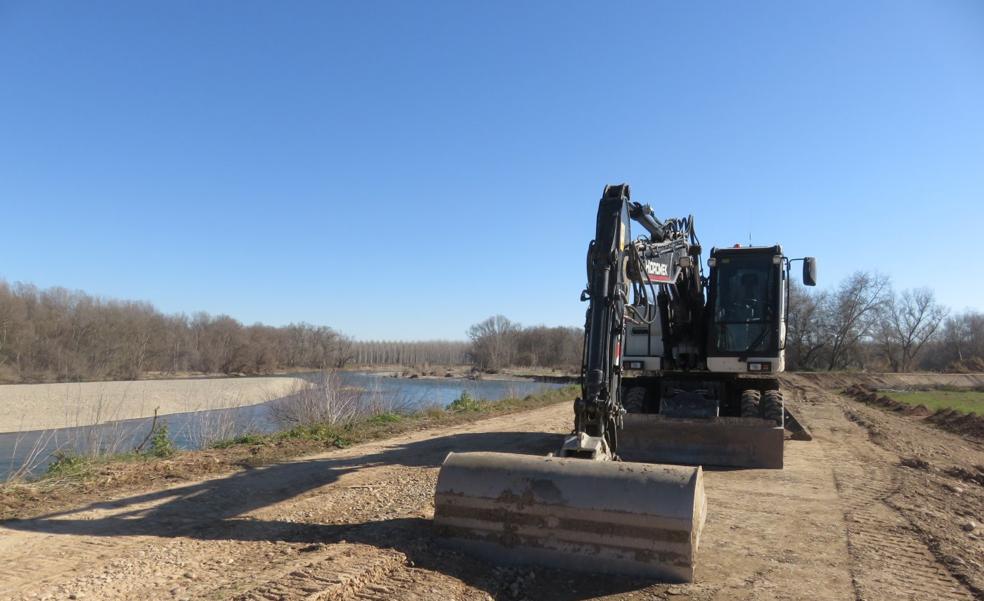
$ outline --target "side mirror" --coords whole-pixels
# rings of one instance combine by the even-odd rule
[[[805,257],[803,265],[803,283],[808,286],[815,286],[817,282],[817,265],[815,257]]]

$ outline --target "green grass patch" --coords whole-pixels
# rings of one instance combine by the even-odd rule
[[[266,439],[265,435],[255,434],[245,434],[234,438],[218,441],[212,444],[210,448],[219,449],[225,449],[237,445],[250,445],[263,443]]]
[[[317,442],[327,447],[343,448],[351,444],[351,440],[347,433],[352,431],[352,423],[345,426],[336,426],[328,424],[313,424],[296,426],[288,430],[261,437],[261,443],[270,441],[291,440],[299,440]]]
[[[369,423],[378,425],[395,423],[401,421],[404,417],[399,414],[386,412],[388,413],[383,413],[373,416],[368,419]]]
[[[125,463],[143,460],[164,459],[172,457],[179,452],[170,436],[166,420],[155,425],[148,438],[150,444],[146,449],[127,452],[89,455],[72,451],[56,451],[40,479],[73,480],[83,480],[92,476],[102,466],[118,463]]]
[[[91,456],[65,451],[58,451],[53,454],[53,459],[48,465],[41,479],[71,480],[83,480],[96,474],[99,468],[106,465],[151,460],[159,457],[152,454],[131,452]]]
[[[54,459],[47,467],[45,474],[46,477],[59,478],[74,478],[83,477],[90,472],[92,461],[86,457],[72,453],[58,451],[54,453]]]
[[[967,413],[972,413],[984,416],[984,391],[970,390],[914,390],[912,391],[880,391],[894,400],[915,406],[921,404],[934,411],[942,409],[952,409]]]

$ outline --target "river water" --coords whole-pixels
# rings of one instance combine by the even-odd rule
[[[11,474],[27,467],[30,475],[43,472],[57,451],[87,454],[97,450],[103,452],[130,452],[148,437],[152,422],[151,417],[112,422],[95,426],[0,434],[0,483]],[[431,379],[406,379],[359,372],[339,372],[342,386],[370,391],[373,397],[387,401],[404,410],[414,410],[432,406],[445,407],[465,391],[473,398],[494,401],[512,397],[520,397],[563,386],[563,384],[505,380],[470,380],[453,378]],[[234,408],[173,414],[158,418],[166,421],[171,438],[178,449],[198,449],[219,438],[226,439],[249,433],[271,433],[285,426],[276,420],[272,408],[287,397],[260,404]],[[314,379],[316,374],[300,374],[303,378]]]

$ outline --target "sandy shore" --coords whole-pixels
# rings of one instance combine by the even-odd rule
[[[243,406],[260,403],[284,396],[303,383],[302,379],[289,377],[260,377],[256,378],[222,378],[43,384],[0,385],[0,432],[39,430],[89,425],[103,422],[152,416],[156,407],[160,415]]]

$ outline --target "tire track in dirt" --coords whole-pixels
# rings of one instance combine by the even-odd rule
[[[817,414],[810,419],[816,438],[824,444],[833,466],[835,484],[843,504],[849,549],[853,558],[852,575],[857,598],[866,600],[929,599],[961,601],[973,601],[974,595],[945,568],[903,514],[888,503],[901,490],[897,468],[899,457],[870,442],[867,431],[850,420],[850,414],[843,405],[844,399],[815,385],[794,385],[799,397],[811,396],[815,405],[818,400],[837,408],[839,414],[834,420]]]
[[[423,569],[414,568],[410,559],[401,551],[379,549],[371,545],[349,543],[332,546],[324,558],[304,565],[278,576],[234,597],[233,601],[328,601],[357,600],[361,601],[455,599],[483,601],[490,598],[489,594],[442,575]]]
[[[12,593],[28,585],[43,589],[47,588],[64,574],[73,570],[99,563],[102,559],[131,553],[137,548],[147,543],[146,537],[81,537],[58,534],[45,534],[27,537],[18,532],[0,531],[0,547],[4,552],[0,562],[0,595]],[[72,515],[73,520],[97,520],[111,513],[106,509],[100,508]],[[9,523],[15,528],[31,530],[36,520],[24,520]],[[144,508],[140,506],[129,507],[131,512],[138,513]],[[189,522],[182,530],[190,532],[195,526]],[[210,517],[206,514],[196,517],[196,521]],[[179,533],[182,529],[176,527],[175,532]],[[58,518],[54,522],[57,530]]]
[[[381,552],[373,547],[347,545],[345,549],[337,550],[321,561],[309,563],[234,597],[234,601],[280,601],[337,600],[360,595],[367,591],[378,594],[393,592],[394,588],[380,583],[392,580],[391,574],[404,564],[405,556],[395,551]]]

